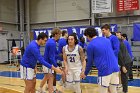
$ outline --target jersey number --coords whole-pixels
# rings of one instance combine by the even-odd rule
[[[75,58],[73,57],[68,58],[70,59],[70,62],[75,62]]]

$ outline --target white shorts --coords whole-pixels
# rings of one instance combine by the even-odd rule
[[[70,83],[75,82],[80,82],[80,79],[81,69],[79,70],[75,69],[77,70],[73,69],[69,69],[71,70],[68,70],[68,75],[66,75],[66,81]]]
[[[31,68],[25,67],[24,68],[21,64],[20,66],[20,73],[21,79],[29,80],[33,80],[33,78],[36,78],[35,70]]]
[[[115,72],[111,74],[106,76],[98,77],[98,84],[104,87],[109,87],[109,85],[113,85],[118,86],[119,82],[119,72]]]
[[[42,64],[43,70],[43,72],[46,73],[52,73],[50,74],[54,73],[54,70],[48,68],[43,65]]]

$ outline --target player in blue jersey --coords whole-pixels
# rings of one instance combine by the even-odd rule
[[[62,50],[65,45],[67,45],[67,44],[66,40],[67,42],[68,32],[64,30],[62,32],[62,37],[59,39],[58,44],[58,55],[59,53],[58,61],[61,68],[62,66],[62,71],[65,72],[64,69],[63,55],[62,53],[63,51]],[[65,85],[66,78],[65,73],[63,73],[62,78],[62,80],[60,80],[60,84],[63,85],[64,84]]]
[[[111,34],[110,29],[110,25],[106,24],[101,27],[103,35],[111,41],[111,44],[115,55],[118,60],[118,55],[120,47],[120,44],[118,38],[114,35]]]
[[[85,75],[82,75],[81,74],[81,78],[85,78],[85,76],[86,74],[87,76],[89,72],[92,68],[93,64],[93,61],[95,65],[98,70],[98,81],[99,89],[99,93],[107,93],[108,91],[108,86],[109,88],[111,93],[117,93],[117,91],[116,87],[119,83],[119,79],[118,75],[119,69],[117,60],[114,53],[111,45],[110,40],[107,39],[103,37],[97,37],[97,33],[95,29],[93,28],[87,28],[84,33],[84,34],[87,38],[89,41],[90,39],[90,41],[87,47],[87,61],[88,61],[86,66]]]
[[[40,45],[44,45],[46,43],[47,39],[47,35],[44,33],[40,33],[37,38],[37,40],[33,40],[26,48],[21,61],[20,65],[20,69],[21,79],[24,79],[25,84],[25,88],[24,93],[35,93],[36,77],[36,73],[35,69],[37,62],[37,60],[42,64],[50,69],[55,70],[57,72],[61,73],[61,70],[60,69],[55,67],[46,61],[44,59],[40,53]]]
[[[61,30],[58,28],[54,28],[51,33],[52,37],[53,38],[50,38],[47,42],[45,47],[44,58],[46,61],[56,67],[57,67],[57,61],[56,57],[57,58],[56,56],[58,56],[57,54],[57,50],[56,46],[57,47],[56,43],[59,39],[61,35]],[[48,89],[49,93],[53,93],[51,92],[56,91],[56,78],[55,80],[56,76],[56,72],[55,74],[54,70],[52,70],[43,66],[44,76],[43,80],[41,82],[39,91],[43,91],[42,89],[47,80],[48,80]]]
[[[87,45],[85,42],[85,38],[84,37],[80,37],[80,42],[78,44],[82,47],[85,52]]]
[[[78,44],[78,40],[76,36],[77,35],[72,34],[68,36],[67,45],[63,47],[63,57],[65,69],[66,77],[66,88],[73,90],[74,90],[75,93],[81,93],[80,82],[80,74],[84,73],[85,72],[85,68],[86,64],[85,57],[82,47],[81,48]]]

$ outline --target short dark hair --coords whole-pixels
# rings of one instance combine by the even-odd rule
[[[37,38],[37,40],[44,39],[44,38],[48,38],[47,34],[43,32],[39,34]]]
[[[120,33],[122,32],[118,31],[115,33],[119,33],[122,34]]]
[[[128,40],[127,34],[122,34],[123,37],[126,38],[127,42]]]
[[[87,36],[89,36],[91,38],[95,36],[97,36],[98,33],[97,32],[95,29],[95,28],[90,27],[86,29],[85,30],[84,35]]]
[[[110,31],[110,25],[108,24],[106,24],[102,26],[101,29],[107,29],[105,30],[109,29]]]
[[[72,34],[68,35],[67,41],[66,41],[68,45],[68,40],[69,36],[73,36],[75,41],[75,45],[78,44],[78,39],[76,35],[75,34]]]
[[[63,36],[68,33],[66,30],[63,30],[62,32],[62,36]]]
[[[115,32],[111,32],[111,34],[116,36],[116,33]]]

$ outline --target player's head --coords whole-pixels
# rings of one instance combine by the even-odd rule
[[[119,30],[117,33],[116,31],[116,35],[120,40],[122,38],[121,33]]]
[[[106,24],[102,26],[101,29],[104,36],[109,36],[110,32],[110,25]]]
[[[58,28],[54,28],[51,33],[52,37],[56,40],[60,40],[59,39],[61,36],[61,30]]]
[[[63,30],[62,33],[62,37],[66,37],[67,39],[68,35],[68,32],[65,30]]]
[[[86,36],[88,40],[92,40],[93,37],[97,36],[97,30],[96,32],[95,28],[90,27],[86,29],[85,30],[84,35]]]
[[[48,36],[44,33],[43,32],[39,34],[37,38],[37,42],[38,41],[40,45],[44,45],[46,42],[48,38]]]
[[[78,44],[78,40],[76,35],[74,34],[72,34],[68,36],[67,43],[69,45],[74,45]]]
[[[123,40],[127,40],[128,42],[128,39],[127,34],[122,34],[122,38]]]
[[[80,42],[85,43],[85,38],[84,37],[80,37]]]

